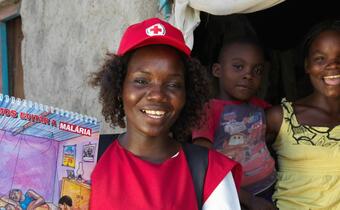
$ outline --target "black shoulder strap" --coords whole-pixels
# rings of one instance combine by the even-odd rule
[[[193,180],[198,206],[198,210],[202,210],[202,203],[203,187],[207,168],[208,162],[208,150],[207,148],[192,144],[186,143],[183,144],[183,149],[185,153],[191,173]]]
[[[98,149],[97,160],[99,160],[102,155],[105,151],[110,145],[113,142],[118,138],[119,134],[100,134],[99,137],[99,145]]]

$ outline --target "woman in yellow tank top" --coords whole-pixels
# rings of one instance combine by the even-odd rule
[[[267,112],[267,123],[268,135],[274,137],[273,148],[276,153],[279,167],[278,178],[273,199],[280,210],[302,210],[306,209],[310,210],[331,210],[340,209],[340,20],[324,22],[314,27],[305,39],[304,46],[304,62],[306,72],[309,76],[314,89],[312,94],[293,103],[283,100],[281,106],[274,107]]]

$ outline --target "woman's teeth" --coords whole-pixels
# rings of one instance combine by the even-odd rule
[[[165,115],[165,111],[153,110],[142,110],[142,112],[153,118],[160,118],[164,116]]]
[[[334,75],[330,76],[327,76],[323,77],[323,79],[327,85],[339,85],[340,83],[340,75]]]

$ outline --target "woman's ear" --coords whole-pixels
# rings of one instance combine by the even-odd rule
[[[212,72],[213,76],[218,78],[221,77],[222,68],[220,64],[218,63],[214,63],[212,66]]]
[[[307,59],[305,59],[304,62],[304,69],[306,74],[309,74],[309,67]]]

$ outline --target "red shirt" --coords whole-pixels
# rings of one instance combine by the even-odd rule
[[[235,105],[239,105],[245,102],[234,100],[230,100],[212,99],[211,101],[210,99],[208,106],[205,111],[206,111],[207,115],[207,119],[204,119],[204,122],[201,128],[193,131],[192,136],[193,140],[195,138],[202,137],[214,142],[214,136],[217,129],[220,124],[220,121],[221,115],[225,106]],[[248,103],[258,107],[260,107],[264,109],[267,109],[271,107],[271,105],[265,101],[256,97],[253,97]]]
[[[91,210],[96,210],[103,209],[108,210],[112,209],[119,210],[134,210],[138,209],[149,210],[169,209],[180,210],[197,210],[197,202],[191,175],[183,150],[180,150],[178,154],[159,164],[152,163],[141,159],[120,146],[119,142],[115,141],[107,150],[101,158],[92,174],[91,198],[90,202]],[[236,186],[239,186],[241,174],[242,174],[240,166],[235,162],[213,151],[209,151],[208,160],[208,167],[204,186],[203,199],[204,202],[227,174],[231,171],[235,180]]]
[[[192,138],[204,137],[213,143],[213,148],[236,161],[242,164],[243,170],[242,187],[248,191],[254,194],[260,193],[275,183],[275,163],[268,150],[265,143],[266,127],[264,108],[265,109],[271,106],[268,103],[261,99],[254,97],[247,103],[239,101],[212,99],[206,109],[207,117],[201,127],[193,132]]]

